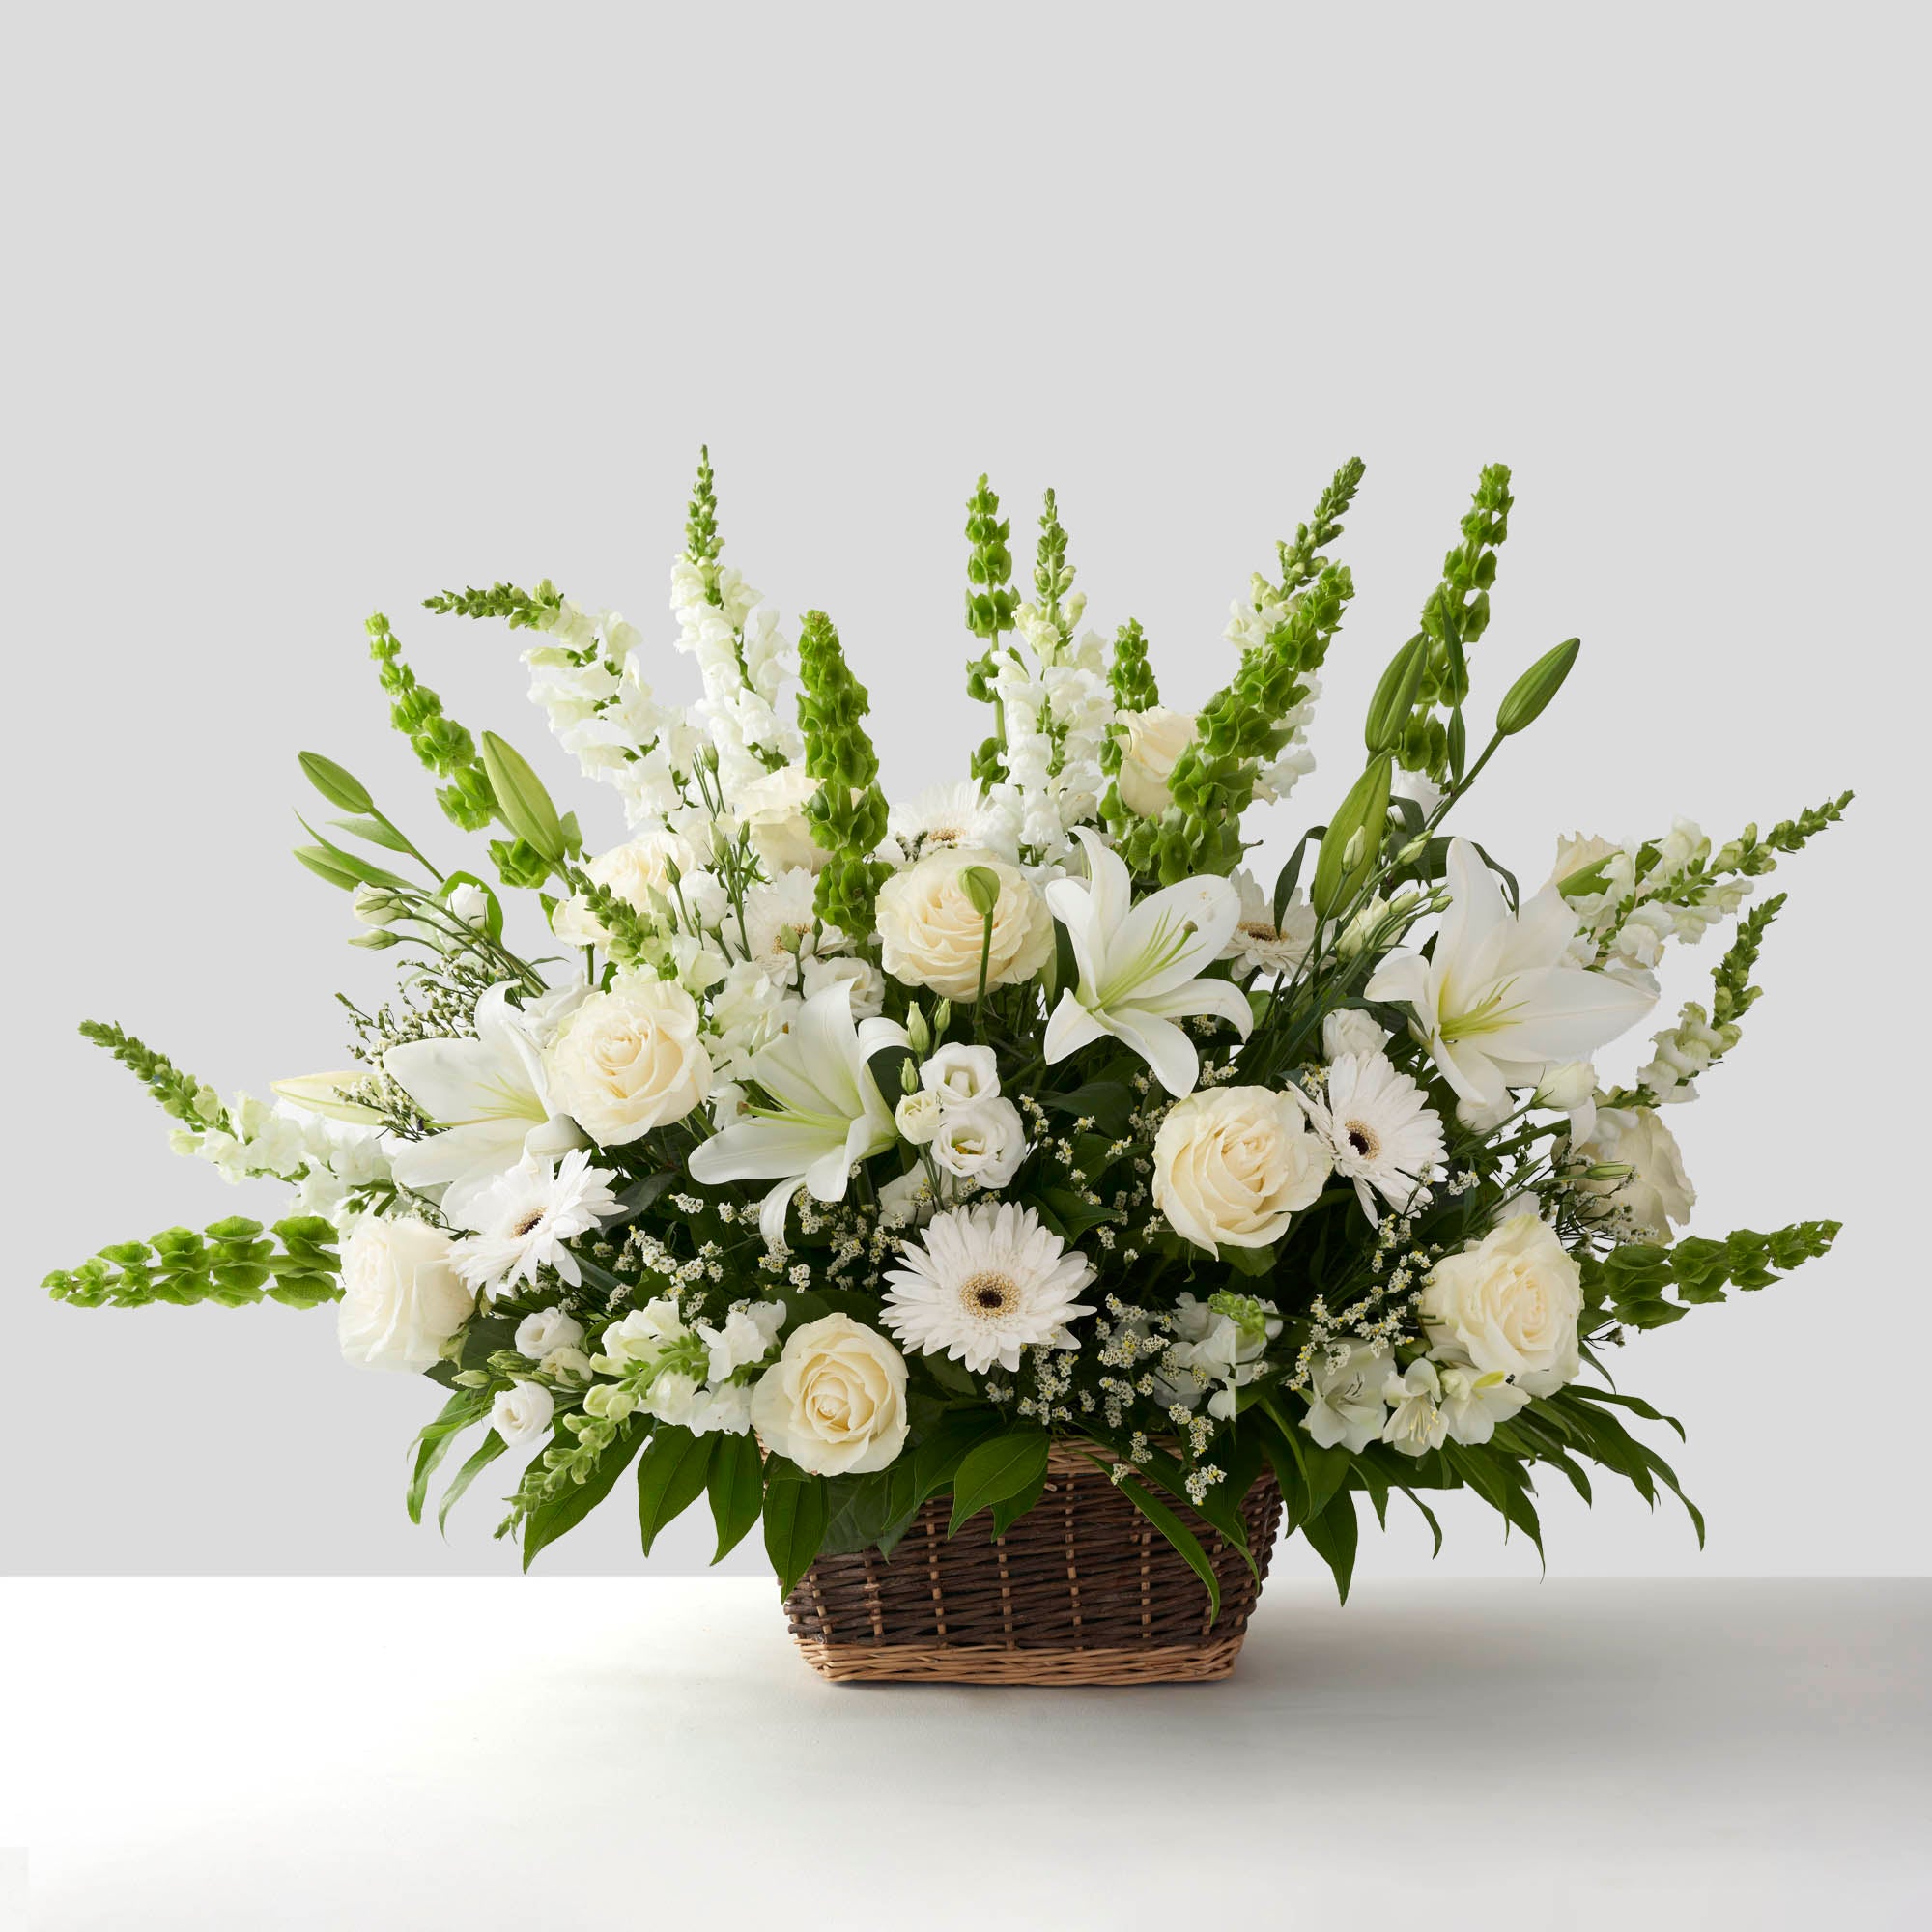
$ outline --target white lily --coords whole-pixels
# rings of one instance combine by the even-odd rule
[[[405,1090],[439,1130],[421,1141],[395,1143],[392,1167],[397,1181],[413,1190],[442,1187],[441,1206],[448,1219],[464,1227],[475,1225],[471,1212],[492,1183],[529,1154],[551,1158],[586,1143],[573,1121],[551,1111],[535,1018],[509,1004],[507,981],[488,988],[475,1007],[476,1038],[430,1038],[391,1047],[383,1057],[384,1071]]]
[[[1044,888],[1048,905],[1069,934],[1078,969],[1077,984],[1063,991],[1045,1031],[1045,1059],[1055,1064],[1102,1036],[1113,1036],[1147,1062],[1165,1089],[1178,1098],[1193,1091],[1200,1070],[1197,1050],[1176,1019],[1207,1013],[1226,1019],[1245,1038],[1253,1022],[1246,995],[1230,980],[1196,977],[1218,958],[1241,914],[1236,889],[1224,877],[1199,876],[1157,891],[1134,905],[1128,867],[1091,830],[1074,828],[1087,852],[1088,880],[1057,879]]]
[[[853,1166],[896,1143],[894,1107],[880,1093],[866,1063],[885,1046],[907,1043],[903,1027],[878,1017],[855,1023],[851,1010],[851,980],[832,981],[801,1005],[788,1032],[753,1055],[745,1074],[773,1103],[727,1126],[694,1151],[688,1163],[693,1179],[705,1185],[749,1179],[776,1179],[760,1208],[760,1230],[769,1248],[782,1245],[786,1210],[801,1185],[821,1202],[842,1200]]]
[[[1496,879],[1468,841],[1452,840],[1445,868],[1451,900],[1429,959],[1406,949],[1392,952],[1364,987],[1367,998],[1409,1005],[1413,1030],[1460,1098],[1485,1109],[1504,1105],[1510,1087],[1535,1087],[1549,1064],[1579,1061],[1637,1022],[1656,997],[1609,976],[1565,963],[1565,953],[1580,921],[1554,887],[1546,887],[1511,917]]]

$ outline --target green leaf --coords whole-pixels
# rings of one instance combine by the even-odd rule
[[[745,1536],[759,1518],[763,1503],[763,1460],[755,1437],[748,1432],[741,1435],[720,1435],[708,1475],[709,1500],[718,1534],[718,1546],[712,1563],[720,1562]]]
[[[916,1448],[913,1458],[918,1492],[922,1501],[951,1483],[964,1459],[975,1446],[1003,1428],[1000,1416],[986,1408],[949,1411]],[[939,1358],[925,1357],[926,1366]]]
[[[948,1536],[955,1535],[966,1520],[980,1510],[1019,1493],[1045,1475],[1051,1440],[1043,1430],[1025,1428],[1009,1431],[974,1448],[959,1464],[953,1483],[954,1502]]]
[[[814,1560],[825,1539],[829,1519],[824,1482],[800,1470],[787,1460],[775,1456],[767,1463],[763,1517],[765,1546],[779,1579],[781,1595],[788,1595]]]
[[[1005,1536],[1012,1524],[1036,1506],[1043,1493],[1047,1478],[1047,1471],[1044,1464],[1037,1476],[1020,1490],[991,1507],[992,1535],[996,1538]]]
[[[438,1516],[439,1530],[446,1536],[446,1520],[452,1507],[461,1497],[480,1471],[506,1452],[507,1445],[493,1428],[481,1445],[462,1466],[447,1488],[440,1501]]]
[[[637,1469],[642,1551],[647,1558],[660,1530],[686,1509],[705,1491],[713,1446],[712,1439],[670,1425],[662,1425],[639,1462]]]
[[[1352,1492],[1345,1489],[1331,1498],[1325,1508],[1306,1519],[1300,1526],[1305,1539],[1332,1571],[1340,1601],[1346,1605],[1358,1546],[1358,1522]]]
[[[1440,1523],[1432,1510],[1411,1489],[1403,1486],[1401,1492],[1406,1495],[1423,1517],[1433,1535],[1432,1560],[1439,1555],[1443,1541]]]
[[[318,842],[317,848],[334,868],[347,872],[358,882],[401,892],[412,892],[416,889],[400,876],[336,845],[324,838],[298,813],[298,821]]]
[[[581,1521],[609,1492],[644,1441],[644,1433],[634,1421],[624,1424],[583,1484],[572,1484],[558,1496],[534,1508],[525,1520],[523,1566],[526,1573],[537,1553]]]
[[[329,850],[322,847],[293,847],[293,855],[316,876],[343,891],[353,892],[359,881],[354,872],[338,865],[331,859]]]
[[[554,865],[564,857],[565,839],[561,822],[545,787],[526,760],[502,739],[487,730],[481,737],[482,760],[505,827]]]
[[[1201,1543],[1167,1505],[1158,1500],[1136,1479],[1130,1476],[1119,1480],[1117,1487],[1142,1515],[1153,1524],[1201,1579],[1208,1592],[1210,1605],[1210,1623],[1218,1618],[1221,1599],[1219,1581]],[[1098,1458],[1090,1459],[1112,1476],[1112,1468]]]
[[[377,817],[359,816],[331,820],[331,824],[381,847],[408,856],[412,856],[412,848],[403,835],[385,821]]]
[[[459,887],[465,885],[474,886],[486,895],[485,932],[493,942],[500,940],[503,928],[503,915],[500,899],[492,886],[471,872],[460,870],[447,874],[439,885],[438,895],[445,899]]]
[[[343,767],[320,753],[304,752],[298,754],[300,766],[314,787],[333,806],[342,810],[361,814],[374,814],[376,810],[372,796],[360,782]]]
[[[450,1397],[437,1417],[420,1431],[415,1440],[415,1461],[405,1497],[411,1520],[419,1524],[429,1478],[445,1457],[456,1436],[481,1419],[492,1404],[488,1391],[462,1389]]]

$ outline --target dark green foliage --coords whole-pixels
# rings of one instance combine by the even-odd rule
[[[210,1225],[203,1234],[177,1226],[143,1241],[128,1241],[104,1249],[73,1270],[56,1270],[42,1283],[55,1298],[85,1307],[212,1301],[230,1307],[272,1299],[293,1307],[307,1307],[341,1296],[334,1226],[318,1216],[294,1216],[278,1222],[266,1234],[260,1222],[233,1216]]]
[[[228,1132],[232,1125],[226,1111],[216,1104],[206,1118],[196,1109],[196,1098],[204,1084],[174,1066],[168,1059],[112,1022],[83,1021],[78,1029],[83,1037],[111,1052],[115,1059],[136,1075],[166,1113],[197,1128],[213,1126]]]

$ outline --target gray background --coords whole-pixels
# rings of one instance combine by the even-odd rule
[[[162,1117],[72,1025],[113,1015],[227,1091],[342,1061],[331,991],[377,995],[384,962],[345,948],[345,906],[290,861],[301,746],[338,756],[443,854],[461,845],[383,714],[360,620],[382,607],[456,718],[507,731],[568,792],[507,635],[412,609],[441,584],[543,576],[640,621],[677,680],[664,592],[698,441],[718,460],[729,554],[788,615],[822,604],[870,686],[890,790],[957,771],[982,722],[960,696],[962,499],[984,467],[1027,533],[1042,484],[1058,486],[1094,623],[1145,622],[1170,699],[1196,702],[1226,673],[1225,608],[1350,453],[1371,467],[1342,549],[1359,581],[1316,734],[1323,764],[1270,833],[1324,814],[1351,765],[1366,693],[1428,591],[1482,461],[1511,461],[1520,500],[1478,668],[1480,706],[1549,642],[1580,633],[1587,652],[1556,710],[1485,775],[1463,825],[1539,878],[1560,829],[1647,834],[1686,811],[1719,838],[1856,783],[1855,815],[1774,880],[1796,895],[1771,940],[1746,1044],[1677,1125],[1701,1194],[1700,1232],[1841,1215],[1840,1248],[1789,1283],[1641,1341],[1625,1380],[1692,1426],[1677,1466],[1712,1517],[1711,1571],[1923,1571],[1923,1206],[1922,602],[1907,573],[1923,534],[1922,165],[1906,81],[1924,52],[1902,9],[1177,10],[1156,29],[1113,9],[810,10],[615,25],[557,10],[512,29],[479,10],[42,12],[12,29],[5,526],[10,536],[8,1218],[0,1562],[14,1572],[479,1571],[512,1566],[482,1484],[445,1545],[403,1517],[404,1450],[436,1392],[340,1365],[327,1312],[64,1309],[35,1284],[106,1241],[277,1203],[168,1156]],[[1700,1561],[1681,1517],[1648,1514],[1608,1481],[1595,1520],[1550,1493],[1550,1560],[1565,1573],[1678,1571]],[[1452,1502],[1444,1569],[1522,1573],[1535,1554]],[[616,1502],[544,1561],[618,1572],[638,1563],[631,1514]],[[1363,1560],[1382,1575],[1426,1566],[1429,1549],[1405,1520]],[[1710,949],[1678,952],[1662,1013],[1705,980]],[[701,1565],[709,1527],[688,1521],[660,1563]],[[621,834],[612,797],[579,794],[593,839]]]

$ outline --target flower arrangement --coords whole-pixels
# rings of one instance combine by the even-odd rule
[[[1744,909],[1757,880],[1838,817],[1851,795],[1717,845],[1687,820],[1637,840],[1564,837],[1533,890],[1444,824],[1493,757],[1558,696],[1579,646],[1560,643],[1508,686],[1487,743],[1470,750],[1470,671],[1512,504],[1507,469],[1487,468],[1420,623],[1374,692],[1358,776],[1268,884],[1245,870],[1249,808],[1285,800],[1313,766],[1306,735],[1352,580],[1329,555],[1363,471],[1350,462],[1231,609],[1227,681],[1194,715],[1165,707],[1141,627],[1088,631],[1056,500],[1047,493],[1029,596],[1014,582],[1009,526],[983,478],[968,503],[967,688],[991,724],[964,780],[888,805],[859,683],[823,611],[787,637],[774,609],[724,561],[707,457],[670,582],[677,651],[696,662],[703,694],[688,708],[658,696],[653,649],[621,615],[508,583],[430,597],[428,609],[526,633],[531,693],[558,741],[623,810],[629,837],[596,852],[509,743],[450,720],[381,614],[366,626],[382,684],[456,829],[497,836],[462,869],[418,845],[342,765],[303,753],[304,773],[338,816],[295,856],[352,899],[358,946],[394,952],[403,971],[391,1004],[349,1011],[355,1065],[228,1100],[114,1025],[87,1025],[173,1116],[176,1151],[293,1188],[292,1212],[270,1228],[242,1217],[111,1247],[45,1285],[71,1304],[333,1302],[345,1356],[441,1385],[408,1482],[412,1517],[456,1443],[481,1431],[441,1495],[442,1514],[508,1451],[529,1451],[501,1522],[529,1562],[634,1470],[645,1550],[668,1520],[708,1496],[721,1557],[759,1522],[783,1587],[835,1553],[892,1550],[923,1507],[950,1495],[952,1534],[1001,1537],[1042,1496],[1055,1445],[1087,1453],[1211,1591],[1202,1531],[1247,1548],[1240,1501],[1265,1473],[1347,1596],[1362,1494],[1380,1518],[1399,1493],[1435,1526],[1431,1492],[1463,1489],[1535,1540],[1534,1476],[1549,1468],[1588,1496],[1592,1462],[1655,1498],[1677,1478],[1631,1423],[1667,1420],[1603,1374],[1606,1350],[1827,1250],[1835,1223],[1685,1237],[1694,1194],[1666,1117],[1738,1043],[1761,941],[1784,895]],[[1652,1010],[1662,952],[1733,919],[1708,1002],[1686,1004],[1631,1084],[1604,1087],[1592,1057]]]

